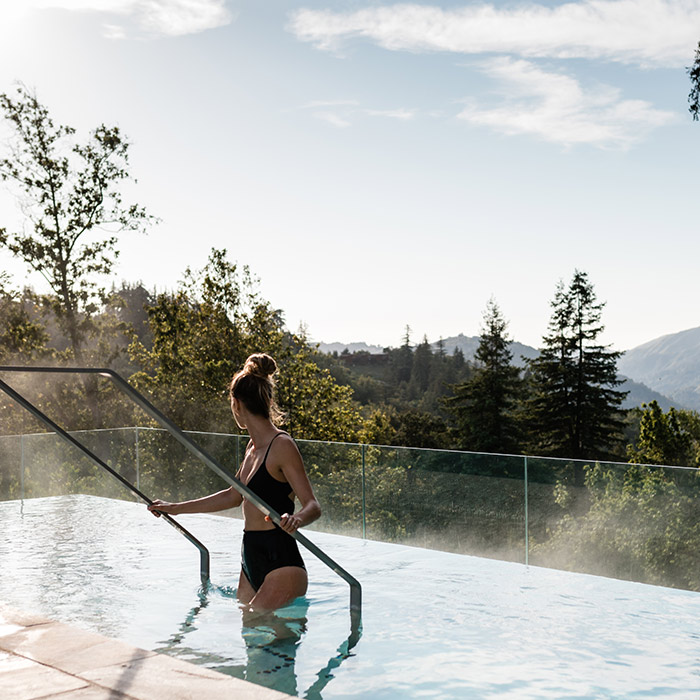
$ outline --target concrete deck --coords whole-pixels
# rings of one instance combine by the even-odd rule
[[[206,700],[288,700],[291,696],[170,657],[130,646],[125,643],[38,616],[22,612],[0,603],[0,697],[4,700],[34,700],[53,698],[64,700]]]

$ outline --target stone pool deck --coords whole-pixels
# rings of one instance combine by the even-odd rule
[[[288,700],[291,696],[151,651],[135,648],[125,643],[29,613],[22,612],[0,603],[0,697],[4,700],[35,700],[52,698],[66,700],[222,700]]]

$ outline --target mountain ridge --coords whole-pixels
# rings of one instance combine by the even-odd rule
[[[635,358],[635,351],[649,347],[653,348],[655,342],[671,338],[680,334],[670,334],[644,344],[625,353],[618,363],[618,371],[625,384],[620,385],[620,390],[629,392],[623,403],[623,408],[631,408],[656,400],[665,412],[672,406],[678,409],[689,408],[700,411],[700,389],[695,397],[677,389],[671,395],[665,389],[669,382],[651,382],[643,380],[650,375],[647,371],[637,372],[633,362],[631,368],[622,362],[629,352]],[[450,356],[458,348],[462,351],[466,359],[472,360],[480,341],[480,336],[467,336],[460,334],[431,344],[432,350],[437,350],[440,341],[445,352]],[[351,343],[318,343],[319,351],[327,354],[349,352],[367,352],[371,354],[383,354],[387,348],[358,341]],[[536,348],[512,340],[509,346],[513,356],[513,364],[521,368],[525,366],[524,358],[530,359],[538,356],[539,352]],[[700,351],[700,328],[691,330],[698,331],[697,344]],[[697,377],[700,377],[700,359],[697,364]]]

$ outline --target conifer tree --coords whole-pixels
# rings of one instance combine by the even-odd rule
[[[559,283],[553,301],[548,335],[544,336],[539,356],[529,361],[531,392],[526,405],[526,414],[531,441],[529,448],[539,454],[580,459],[610,458],[613,448],[620,440],[623,413],[620,407],[626,393],[615,390],[622,382],[617,375],[616,364],[621,354],[596,342],[604,327],[600,320],[605,303],[599,303],[586,273],[576,270],[569,286]],[[577,472],[577,482],[582,482],[583,474]]]
[[[507,325],[495,300],[491,299],[488,303],[484,315],[484,324],[478,348],[475,354],[475,366],[473,375],[469,380],[455,387],[454,395],[445,402],[456,418],[458,439],[463,448],[476,451],[510,453],[518,450],[518,431],[514,410],[521,383],[518,368],[512,365],[512,356],[506,331]]]

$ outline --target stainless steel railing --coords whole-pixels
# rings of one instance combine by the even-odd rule
[[[65,441],[79,450],[92,461],[122,483],[125,487],[150,506],[153,501],[111,467],[79,441],[47,416],[18,392],[0,379],[0,388],[16,402]],[[203,584],[208,584],[210,576],[210,556],[207,548],[185,528],[167,514],[162,514],[166,521],[179,532],[200,551],[200,576]],[[1,370],[11,370],[5,367]]]
[[[141,394],[132,387],[116,372],[107,368],[60,367],[0,366],[0,372],[64,373],[98,375],[108,379],[189,451],[266,515],[276,524],[280,525],[280,514],[275,511],[189,437],[176,425],[164,415]],[[361,623],[362,589],[358,581],[298,530],[292,536],[347,583],[350,588],[351,637],[358,635]],[[6,383],[0,379],[0,388],[18,403],[65,440],[79,449],[101,467],[105,469],[149,505],[152,501],[78,441],[45,415]],[[167,521],[200,550],[202,581],[209,580],[209,554],[205,547],[171,517],[163,514]]]

